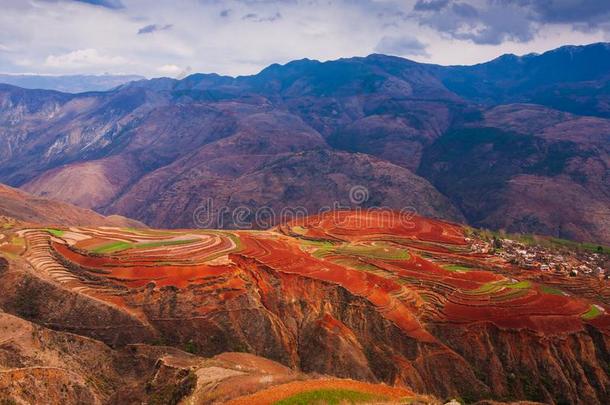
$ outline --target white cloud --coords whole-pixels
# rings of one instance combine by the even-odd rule
[[[31,67],[35,65],[35,64],[32,60],[27,58],[28,57],[22,58],[21,57],[14,60],[13,63],[18,66],[29,67]]]
[[[605,40],[602,31],[578,32],[569,24],[540,25],[532,38],[496,35],[492,32],[482,32],[500,44],[477,44],[466,38],[459,25],[454,30],[460,38],[449,36],[446,28],[453,29],[453,20],[438,20],[445,26],[421,25],[421,18],[413,10],[417,0],[190,0],[173,1],[123,0],[120,8],[107,6],[118,2],[92,0],[85,3],[104,3],[105,7],[65,0],[1,0],[0,24],[2,31],[1,44],[12,52],[0,51],[0,71],[50,73],[131,73],[149,76],[181,76],[187,65],[195,72],[211,72],[234,75],[255,73],[273,62],[284,63],[294,59],[308,58],[325,60],[354,56],[362,56],[378,51],[398,53],[419,61],[447,64],[466,64],[482,62],[506,52],[520,53],[539,52],[568,43],[579,44]],[[491,20],[503,22],[491,24],[505,31],[515,27],[521,15],[514,6],[510,19],[500,12]],[[479,8],[487,7],[491,0],[459,0]],[[428,0],[420,3],[440,7],[445,1]],[[474,20],[469,26],[480,37],[478,22]],[[137,35],[143,29],[153,35]],[[493,4],[499,4],[510,0],[498,1]],[[453,2],[447,2],[446,11]]]
[[[176,65],[172,64],[166,64],[157,68],[157,71],[162,74],[166,76],[175,76],[181,74],[184,69]]]
[[[388,36],[384,36],[379,42],[374,50],[377,52],[394,55],[403,56],[422,56],[427,57],[429,56],[426,50],[426,45],[414,37],[408,36],[396,37]]]
[[[120,56],[114,56],[102,54],[95,49],[90,48],[88,49],[82,49],[58,55],[49,55],[45,60],[44,65],[48,67],[68,70],[85,69],[92,67],[97,67],[104,68],[120,66],[124,65],[128,63],[126,59]]]

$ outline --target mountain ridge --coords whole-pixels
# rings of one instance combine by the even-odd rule
[[[504,78],[502,72],[512,65],[496,60],[495,64],[470,67],[437,67],[390,56],[372,55],[326,62],[298,61],[269,67],[258,74],[233,78],[211,74],[197,74],[178,80],[164,78],[129,83],[111,91],[70,95],[0,87],[0,181],[38,194],[67,199],[106,214],[128,214],[157,227],[189,225],[199,201],[218,190],[232,206],[244,205],[254,210],[269,204],[297,206],[299,193],[289,192],[280,197],[256,191],[257,183],[240,183],[239,178],[255,179],[261,167],[261,179],[274,178],[280,190],[304,189],[297,178],[316,174],[312,170],[280,178],[265,170],[281,170],[278,166],[264,164],[285,154],[309,167],[297,154],[305,151],[313,159],[321,159],[313,150],[328,150],[325,190],[336,190],[310,208],[315,209],[346,199],[350,187],[365,186],[376,203],[400,210],[397,200],[413,201],[412,194],[433,195],[431,202],[449,199],[445,209],[435,211],[431,204],[415,204],[425,214],[450,219],[468,218],[473,225],[519,232],[544,233],[554,236],[608,243],[608,213],[604,207],[610,206],[610,162],[607,138],[609,124],[605,100],[610,100],[610,81],[597,68],[580,70],[572,79],[561,72],[550,76],[544,87],[532,82],[527,69]],[[348,165],[339,164],[345,154],[361,153],[394,165],[386,177],[364,176]],[[480,168],[491,167],[490,174],[471,169],[460,188],[443,186],[443,174],[448,167],[459,168],[464,158]],[[445,147],[453,133],[479,130],[479,141],[461,156]],[[574,63],[585,66],[600,52],[610,61],[609,47],[596,44],[580,48]],[[545,58],[575,54],[568,48],[527,58],[538,74],[549,69]],[[562,188],[591,208],[588,213],[574,209],[561,195]],[[379,192],[392,177],[391,184],[430,184],[423,188],[397,187],[391,194]],[[474,194],[467,191],[484,185],[492,181],[495,193]],[[512,151],[516,144],[528,145],[523,155]],[[536,194],[534,184],[543,184],[547,194]],[[482,85],[484,75],[503,79]],[[546,201],[553,201],[554,213],[545,212]],[[496,101],[484,103],[488,94],[498,94]],[[153,212],[156,202],[169,212]],[[96,189],[85,184],[87,180],[104,186]],[[160,192],[144,198],[150,188]],[[160,218],[175,218],[171,224]],[[60,190],[72,190],[72,197]]]
[[[42,89],[59,91],[69,93],[79,93],[95,91],[107,91],[122,85],[127,82],[143,79],[143,76],[135,75],[51,75],[25,74],[4,74],[0,73],[0,83],[9,84],[24,88],[33,89]]]
[[[105,217],[93,211],[81,208],[64,203],[30,195],[21,190],[16,189],[0,184],[0,216],[1,216],[11,221],[16,220],[25,224],[55,225],[92,226],[145,227],[140,222],[116,215]]]

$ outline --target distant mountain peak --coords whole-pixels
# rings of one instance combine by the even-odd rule
[[[60,75],[56,76],[52,75],[20,74],[0,74],[0,83],[9,84],[24,88],[31,89],[54,90],[69,93],[79,93],[93,91],[107,91],[129,82],[145,79],[145,77],[136,75],[112,75],[108,74],[100,75]]]

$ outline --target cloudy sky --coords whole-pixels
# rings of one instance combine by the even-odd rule
[[[0,0],[0,72],[59,74],[86,73],[130,73],[154,77],[161,76],[180,77],[193,72],[214,72],[231,75],[252,74],[272,63],[284,63],[294,59],[309,58],[324,60],[380,53],[397,55],[423,62],[446,64],[471,64],[488,60],[505,53],[523,54],[543,51],[567,44],[583,44],[610,40],[610,0],[167,0]]]

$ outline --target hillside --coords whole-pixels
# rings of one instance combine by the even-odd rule
[[[211,197],[217,209],[276,207],[306,207],[310,215],[336,202],[349,202],[349,190],[357,185],[369,189],[370,205],[401,209],[408,205],[421,214],[507,231],[541,233],[564,238],[609,244],[610,169],[606,74],[610,51],[604,43],[586,46],[561,48],[540,55],[506,56],[485,64],[463,67],[446,67],[422,64],[395,57],[376,55],[325,62],[303,59],[283,65],[271,65],[255,76],[230,77],[199,73],[179,80],[165,78],[133,82],[108,92],[73,94],[0,86],[0,181],[49,198],[59,199],[106,214],[127,215],[155,227],[194,227],[195,211]],[[231,228],[238,226],[229,215],[220,226]]]
[[[154,398],[245,403],[254,399],[270,401],[323,389],[356,389],[357,393],[397,399],[422,394],[444,399],[458,396],[472,403],[478,400],[535,401],[550,403],[603,404],[609,401],[610,290],[607,282],[608,255],[602,250],[550,240],[542,243],[499,236],[447,222],[391,212],[339,211],[293,221],[268,231],[187,230],[172,231],[77,227],[38,228],[10,227],[1,230],[0,254],[7,258],[0,270],[0,307],[12,316],[1,314],[0,321],[15,325],[1,333],[0,370],[18,375],[0,384],[0,392],[21,398],[42,398],[63,384],[77,371],[89,379],[75,379],[59,394],[86,401],[131,403]],[[43,371],[53,384],[35,387],[27,382]],[[225,354],[238,351],[261,356],[268,360],[245,355]],[[344,379],[394,386],[362,385]]]
[[[258,403],[273,403],[259,398],[286,398],[313,391],[322,390],[340,398],[343,394],[348,398],[355,393],[360,397],[374,399],[380,403],[390,403],[396,400],[419,399],[419,396],[406,389],[343,379],[314,377],[290,369],[270,360],[242,353],[226,353],[210,358],[204,358],[170,347],[139,344],[113,349],[98,341],[69,333],[54,331],[0,311],[0,323],[2,342],[0,349],[0,398],[7,403],[110,403],[133,404],[144,403],[159,404],[176,403],[181,400],[199,403],[212,400],[237,403],[248,403],[249,395],[258,395]],[[430,403],[441,403],[431,397],[426,397]]]
[[[4,217],[11,222],[15,220],[22,222],[33,224],[43,224],[65,226],[94,226],[145,227],[145,225],[137,221],[116,215],[105,217],[93,211],[81,208],[64,203],[30,195],[22,191],[0,184],[0,217]]]
[[[449,89],[468,99],[493,105],[520,102],[536,103],[561,110],[584,115],[591,115],[610,118],[608,103],[610,99],[610,45],[606,43],[598,43],[585,46],[566,46],[540,54],[531,54],[523,56],[505,55],[489,62],[471,66],[458,66],[438,70],[438,75]]]

